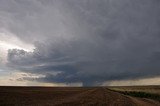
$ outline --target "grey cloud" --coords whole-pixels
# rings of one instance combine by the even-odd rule
[[[2,11],[11,15],[5,17],[11,21],[11,25],[7,23],[7,29],[18,36],[18,37],[27,42],[34,43],[36,49],[32,52],[28,52],[21,50],[9,50],[8,55],[8,66],[27,72],[38,73],[43,73],[47,77],[36,80],[42,81],[57,82],[62,83],[83,82],[85,86],[90,85],[96,85],[108,80],[131,79],[148,77],[159,76],[160,74],[159,70],[160,68],[159,64],[160,44],[160,29],[160,2],[157,0],[152,1],[150,0],[137,0],[133,1],[129,0],[103,0],[99,1],[95,0],[80,0],[82,1],[74,0],[49,0],[45,1],[27,1],[32,4],[31,8],[28,7],[26,2],[13,1],[19,7],[13,6],[11,7],[16,13],[9,12],[10,8],[3,8]],[[15,14],[24,14],[24,16],[21,20],[19,16],[15,18]],[[52,75],[51,73],[56,71],[60,73],[56,75]],[[24,5],[27,7],[20,7]],[[8,1],[7,4],[11,4]]]

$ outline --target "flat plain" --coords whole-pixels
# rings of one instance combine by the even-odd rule
[[[151,93],[160,94],[160,86],[156,85],[155,86],[151,85],[149,86],[115,86],[107,87],[114,90],[123,91],[135,91],[140,92],[138,91],[143,92]]]
[[[0,89],[0,106],[160,106],[160,102],[156,100],[148,98],[142,97],[136,97],[124,94],[122,93],[124,92],[118,92],[121,90],[126,91],[131,89],[137,91],[135,90],[147,91],[149,92],[156,93],[160,91],[160,86],[148,86],[142,87],[138,86],[132,87],[86,87],[9,87],[1,86]]]

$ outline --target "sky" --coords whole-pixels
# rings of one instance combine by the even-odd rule
[[[0,85],[11,86],[110,86],[119,85],[117,86],[126,85],[160,85],[160,0],[0,0]]]

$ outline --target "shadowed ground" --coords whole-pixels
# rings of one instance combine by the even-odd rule
[[[67,106],[86,106],[90,105],[97,106],[160,106],[160,103],[156,101],[149,99],[145,99],[127,96],[110,90],[104,87],[83,88],[79,87],[75,88],[77,87],[0,87],[0,105],[4,105],[27,106],[45,106]]]

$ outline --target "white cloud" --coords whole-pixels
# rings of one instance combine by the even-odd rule
[[[33,51],[34,47],[32,44],[29,44],[20,40],[20,39],[16,37],[17,36],[11,33],[6,30],[2,29],[0,29],[0,63],[5,63],[7,60],[7,54],[9,49],[21,49],[27,51]]]
[[[34,74],[22,72],[16,71],[13,73],[12,73],[9,71],[3,71],[2,73],[0,69],[1,74],[0,77],[0,86],[82,86],[82,83],[73,83],[69,84],[63,83],[53,83],[43,82],[39,82],[35,80],[24,80],[23,77],[29,78],[33,79],[40,78],[44,77],[44,75],[38,74]],[[23,80],[20,80],[21,79]]]

